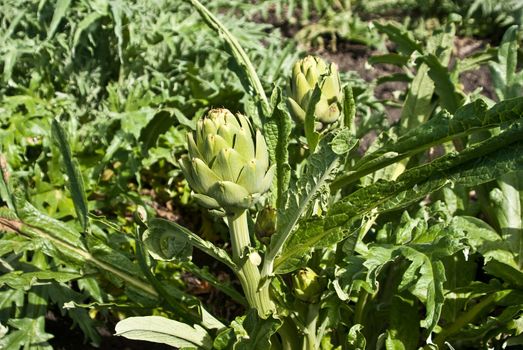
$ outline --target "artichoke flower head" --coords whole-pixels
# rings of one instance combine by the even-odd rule
[[[315,105],[316,129],[321,130],[325,124],[329,124],[335,122],[341,116],[343,95],[337,66],[333,63],[328,65],[325,61],[318,57],[308,56],[296,62],[293,68],[292,74],[288,91],[288,97],[287,101],[291,114],[295,120],[302,123],[304,122],[309,103],[316,84],[320,86],[321,94],[319,102]]]
[[[266,192],[270,187],[275,170],[274,166],[269,167],[269,157],[267,147],[263,136],[258,130],[254,131],[246,117],[240,114],[234,115],[226,109],[213,109],[203,118],[198,121],[197,128],[194,134],[188,132],[188,155],[183,156],[179,163],[188,183],[195,193],[194,198],[204,207],[229,214],[234,214],[249,208],[257,202],[262,194]]]

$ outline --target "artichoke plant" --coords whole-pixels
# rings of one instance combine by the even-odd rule
[[[265,317],[273,312],[275,305],[270,299],[268,283],[262,286],[258,266],[261,262],[261,256],[251,248],[247,211],[270,187],[275,170],[274,166],[269,167],[269,158],[267,146],[261,132],[253,130],[247,118],[240,114],[234,115],[226,109],[214,109],[198,122],[196,132],[188,135],[188,154],[180,159],[181,168],[189,184],[195,192],[194,197],[202,205],[221,214],[226,214],[229,227],[233,260],[238,266],[237,274],[249,305],[257,310],[260,317]]]
[[[204,207],[228,213],[236,213],[250,208],[271,185],[275,167],[269,167],[268,150],[263,136],[258,130],[254,132],[247,118],[240,114],[234,115],[226,109],[212,109],[203,119],[199,120],[195,134],[188,133],[188,146],[189,154],[181,158],[180,166],[191,188],[195,191],[194,198]]]
[[[334,122],[340,117],[342,110],[342,92],[338,70],[336,65],[332,63],[328,65],[319,57],[308,56],[303,59],[298,61],[294,65],[290,82],[287,101],[291,114],[296,121],[300,122],[304,121],[314,89],[317,83],[321,90],[321,95],[320,99],[316,105],[314,111],[316,119],[316,129],[321,130],[325,124],[329,124]]]

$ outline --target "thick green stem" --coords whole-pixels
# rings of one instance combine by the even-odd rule
[[[220,21],[204,6],[197,0],[188,0],[196,9],[210,28],[217,32],[224,41],[228,44],[231,54],[237,62],[240,68],[248,78],[252,88],[257,97],[260,101],[264,113],[268,113],[270,109],[270,105],[262,84],[258,76],[254,67],[247,54],[238,41]],[[264,125],[255,125],[261,129]],[[256,120],[255,124],[260,123],[260,121]]]
[[[259,270],[257,266],[261,263],[259,256],[251,252],[251,245],[248,225],[247,220],[247,211],[242,212],[228,217],[228,221],[232,246],[233,260],[240,269],[236,272],[243,289],[249,305],[257,310],[260,317],[264,318],[274,311],[275,305],[271,300],[269,294],[269,284],[260,284],[261,279]]]
[[[283,350],[293,350],[299,348],[299,335],[295,325],[290,318],[284,320],[282,326],[278,330],[278,334],[280,335],[282,347]]]
[[[354,320],[354,324],[362,324],[363,313],[369,294],[362,288],[359,293],[357,302],[355,310]]]
[[[435,337],[434,342],[441,349],[446,339],[451,336],[463,329],[470,323],[474,321],[483,311],[501,297],[509,293],[509,291],[500,291],[487,296],[480,301],[480,302],[458,317],[455,322],[446,327],[442,329],[440,333]]]
[[[317,349],[318,345],[318,341],[316,337],[316,328],[317,320],[319,315],[320,307],[320,303],[313,303],[308,306],[306,325],[306,332],[307,330],[306,336],[304,339],[304,343],[303,350],[313,350]]]

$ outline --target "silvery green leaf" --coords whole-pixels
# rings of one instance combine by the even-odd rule
[[[348,128],[343,128],[337,132],[335,136],[331,142],[332,151],[338,155],[344,155],[351,151],[357,144],[358,140],[352,136]]]
[[[331,208],[327,217],[326,229],[333,227],[341,222],[369,212],[375,207],[381,212],[403,207],[451,183],[473,186],[490,181],[508,172],[523,170],[523,142],[519,141],[523,136],[523,126],[517,123],[510,129],[478,144],[469,147],[460,153],[451,153],[441,157],[430,163],[416,167],[404,173],[395,181],[378,181],[371,185],[356,191],[334,204]],[[332,224],[327,221],[333,220]]]
[[[264,131],[267,143],[271,165],[276,166],[276,175],[273,181],[274,187],[271,194],[271,202],[274,207],[282,207],[285,200],[283,195],[287,188],[290,178],[290,172],[288,148],[290,131],[291,131],[291,121],[282,98],[282,93],[280,88],[276,87],[273,91],[271,98],[272,114],[267,120],[264,126]]]
[[[440,113],[433,118],[417,127],[408,131],[396,140],[392,140],[387,144],[377,150],[366,155],[354,165],[350,171],[337,178],[333,185],[338,188],[356,181],[363,176],[434,146],[451,140],[457,137],[467,136],[473,132],[497,127],[502,123],[516,122],[523,117],[523,96],[512,99],[503,101],[488,109],[483,101],[478,100],[459,108],[453,116],[447,113]]]
[[[363,325],[359,324],[355,324],[350,328],[348,333],[347,336],[347,349],[351,350],[355,350],[366,349],[366,344],[367,342],[364,335],[362,331],[363,327]]]
[[[87,231],[89,222],[88,219],[88,206],[84,184],[81,173],[79,169],[79,165],[75,159],[73,158],[67,135],[57,119],[53,119],[52,124],[52,135],[61,153],[63,162],[68,179],[68,186],[70,190],[77,216],[84,232]]]
[[[321,189],[332,177],[339,163],[339,156],[333,152],[329,144],[328,138],[323,138],[316,152],[309,156],[307,169],[306,173],[301,176],[296,185],[296,188],[292,187],[285,193],[288,200],[286,207],[278,208],[278,225],[276,233],[272,236],[269,250],[266,256],[264,268],[265,273],[273,269],[274,260],[281,252],[287,241],[292,235],[296,225],[309,206],[319,194]]]
[[[507,29],[504,35],[497,54],[498,58],[498,62],[491,62],[490,65],[495,90],[497,95],[500,100],[519,96],[521,95],[522,84],[516,73],[518,56],[518,33],[519,29],[517,25],[513,25]]]
[[[409,293],[397,293],[392,298],[389,320],[389,326],[387,331],[386,348],[388,350],[394,350],[415,349],[418,344],[420,336],[419,306],[417,300]]]
[[[15,194],[15,200],[16,212],[18,216],[23,222],[31,227],[43,230],[56,239],[65,241],[75,247],[84,247],[80,233],[63,222],[52,218],[40,212],[32,205],[24,199],[22,193],[19,192]]]
[[[66,282],[78,279],[82,277],[82,275],[77,273],[56,271],[48,271],[25,272],[19,271],[14,271],[0,275],[0,288],[7,284],[10,288],[29,290],[32,286],[43,282],[41,281],[47,281],[51,280],[59,282]]]
[[[192,326],[173,320],[168,319],[160,316],[146,316],[142,317],[129,317],[119,322],[115,327],[116,335],[122,336],[130,339],[147,341],[165,344],[180,348],[181,347],[196,347],[206,349],[212,349],[212,339],[208,333],[201,327],[197,325]]]
[[[344,229],[339,227],[328,230],[324,230],[323,221],[312,218],[313,219],[299,221],[299,227],[292,235],[284,247],[281,254],[277,258],[274,265],[275,273],[280,274],[291,272],[303,266],[307,261],[310,253],[315,249],[327,248],[344,239],[348,234]]]

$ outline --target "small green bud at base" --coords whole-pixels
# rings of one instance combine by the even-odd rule
[[[275,233],[276,229],[277,212],[275,208],[270,207],[266,207],[261,210],[258,214],[256,219],[255,228],[255,233],[257,237],[262,243],[267,244],[269,243],[269,238]]]
[[[320,277],[311,269],[307,267],[296,272],[292,277],[294,296],[295,294],[296,298],[302,301],[310,303],[317,303],[320,298],[324,288]]]

